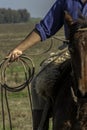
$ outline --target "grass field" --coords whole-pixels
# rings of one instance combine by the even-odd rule
[[[13,130],[31,130],[32,128],[32,119],[30,106],[27,89],[24,90],[20,92],[14,93],[8,92],[8,98],[10,110],[11,111],[12,123]],[[31,22],[26,24],[22,23],[23,24],[0,24],[0,62],[8,54],[10,50],[14,48],[21,40],[23,40],[34,27],[36,20],[35,22]],[[45,57],[49,56],[50,52],[58,51],[56,50],[61,42],[56,40],[54,40],[54,44],[52,48],[48,53],[41,55],[36,55],[37,53],[45,51],[50,45],[51,39],[49,39],[34,46],[30,49],[28,49],[25,53],[32,58],[35,64],[36,71],[34,72],[37,73],[38,71],[40,62],[44,60],[45,58]],[[16,85],[19,81],[17,80],[21,79],[20,81],[20,83],[22,82],[23,78],[22,68],[17,66],[16,66],[11,69],[11,74],[8,70],[8,76],[7,74],[8,80],[10,85],[14,85],[12,84],[17,81]],[[6,130],[10,130],[9,125],[7,110],[5,100],[4,98],[5,111],[6,125]],[[3,130],[2,121],[2,120],[1,101],[0,102],[0,130]],[[61,30],[55,35],[63,36],[63,31]],[[14,77],[12,78],[12,73],[14,75],[15,71],[17,75],[15,76],[15,80]],[[29,55],[31,54],[35,54],[33,56]],[[1,96],[1,91],[0,90],[0,94]],[[1,99],[1,97],[0,98]]]

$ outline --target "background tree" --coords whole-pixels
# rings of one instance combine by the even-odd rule
[[[8,9],[2,8],[0,8],[0,23],[17,23],[26,22],[30,20],[30,13],[25,9],[13,10],[9,8]]]

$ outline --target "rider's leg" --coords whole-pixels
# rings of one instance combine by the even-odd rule
[[[45,100],[36,93],[35,84],[35,79],[34,79],[31,85],[31,89],[32,99],[32,114],[33,126],[33,130],[38,130],[38,129],[41,119],[45,104]],[[49,124],[49,118],[48,118],[44,127],[43,130],[48,130]]]

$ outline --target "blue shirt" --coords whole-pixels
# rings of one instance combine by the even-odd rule
[[[84,4],[80,1],[82,0],[56,0],[56,1],[47,14],[40,22],[41,23],[36,24],[35,28],[36,26],[36,28],[39,32],[42,40],[44,40],[52,36],[53,35],[64,25],[64,29],[66,38],[68,37],[68,27],[65,21],[64,20],[64,10],[68,11],[71,16],[72,16],[73,20],[76,20],[78,17],[79,11],[81,11],[82,15],[86,17],[87,17],[87,3]]]

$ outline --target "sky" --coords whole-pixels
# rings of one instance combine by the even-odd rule
[[[44,17],[45,15],[48,11],[52,5],[56,0],[0,0],[0,8],[5,8],[18,9],[22,9],[26,8],[30,14],[32,18],[33,17]]]

